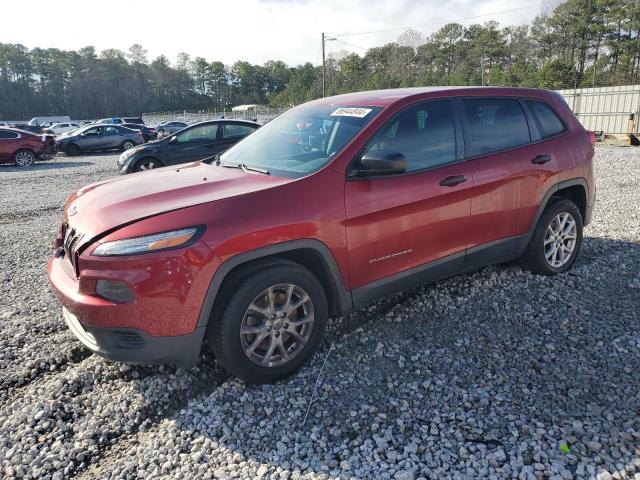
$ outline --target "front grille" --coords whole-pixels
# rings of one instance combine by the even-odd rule
[[[65,223],[62,228],[62,236],[63,240],[62,247],[64,256],[68,259],[76,272],[77,274],[77,248],[83,236],[83,235]]]

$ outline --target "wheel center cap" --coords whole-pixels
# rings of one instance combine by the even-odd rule
[[[281,329],[283,325],[283,321],[280,319],[278,319],[273,322],[273,329],[278,330],[280,330]]]

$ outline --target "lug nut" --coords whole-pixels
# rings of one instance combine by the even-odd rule
[[[284,326],[285,329],[288,329],[289,328],[289,324],[287,323],[285,323]]]
[[[280,332],[278,331],[276,331],[275,334],[276,337],[279,337],[280,336]]]

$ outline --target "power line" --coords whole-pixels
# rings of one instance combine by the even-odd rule
[[[336,38],[334,38],[333,41],[352,47],[364,50],[368,50],[368,48],[356,45],[351,43],[345,42]]]
[[[373,31],[360,32],[336,34],[332,37],[341,37],[382,33],[393,31],[404,30],[438,25],[447,22],[447,23],[458,22],[496,15],[534,8],[538,8],[540,5],[528,5],[530,6],[521,7],[505,10],[484,14],[460,18],[447,21],[441,21],[424,24],[409,26],[397,27]]]

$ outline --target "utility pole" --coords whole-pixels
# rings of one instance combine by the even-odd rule
[[[325,89],[326,81],[326,70],[325,49],[325,43],[328,41],[333,41],[337,39],[335,37],[329,38],[326,37],[324,31],[321,35],[322,53],[322,97],[325,98],[326,88]]]
[[[324,31],[321,36],[322,48],[322,96],[324,99],[325,95],[325,74],[326,76],[325,69],[325,36]]]

